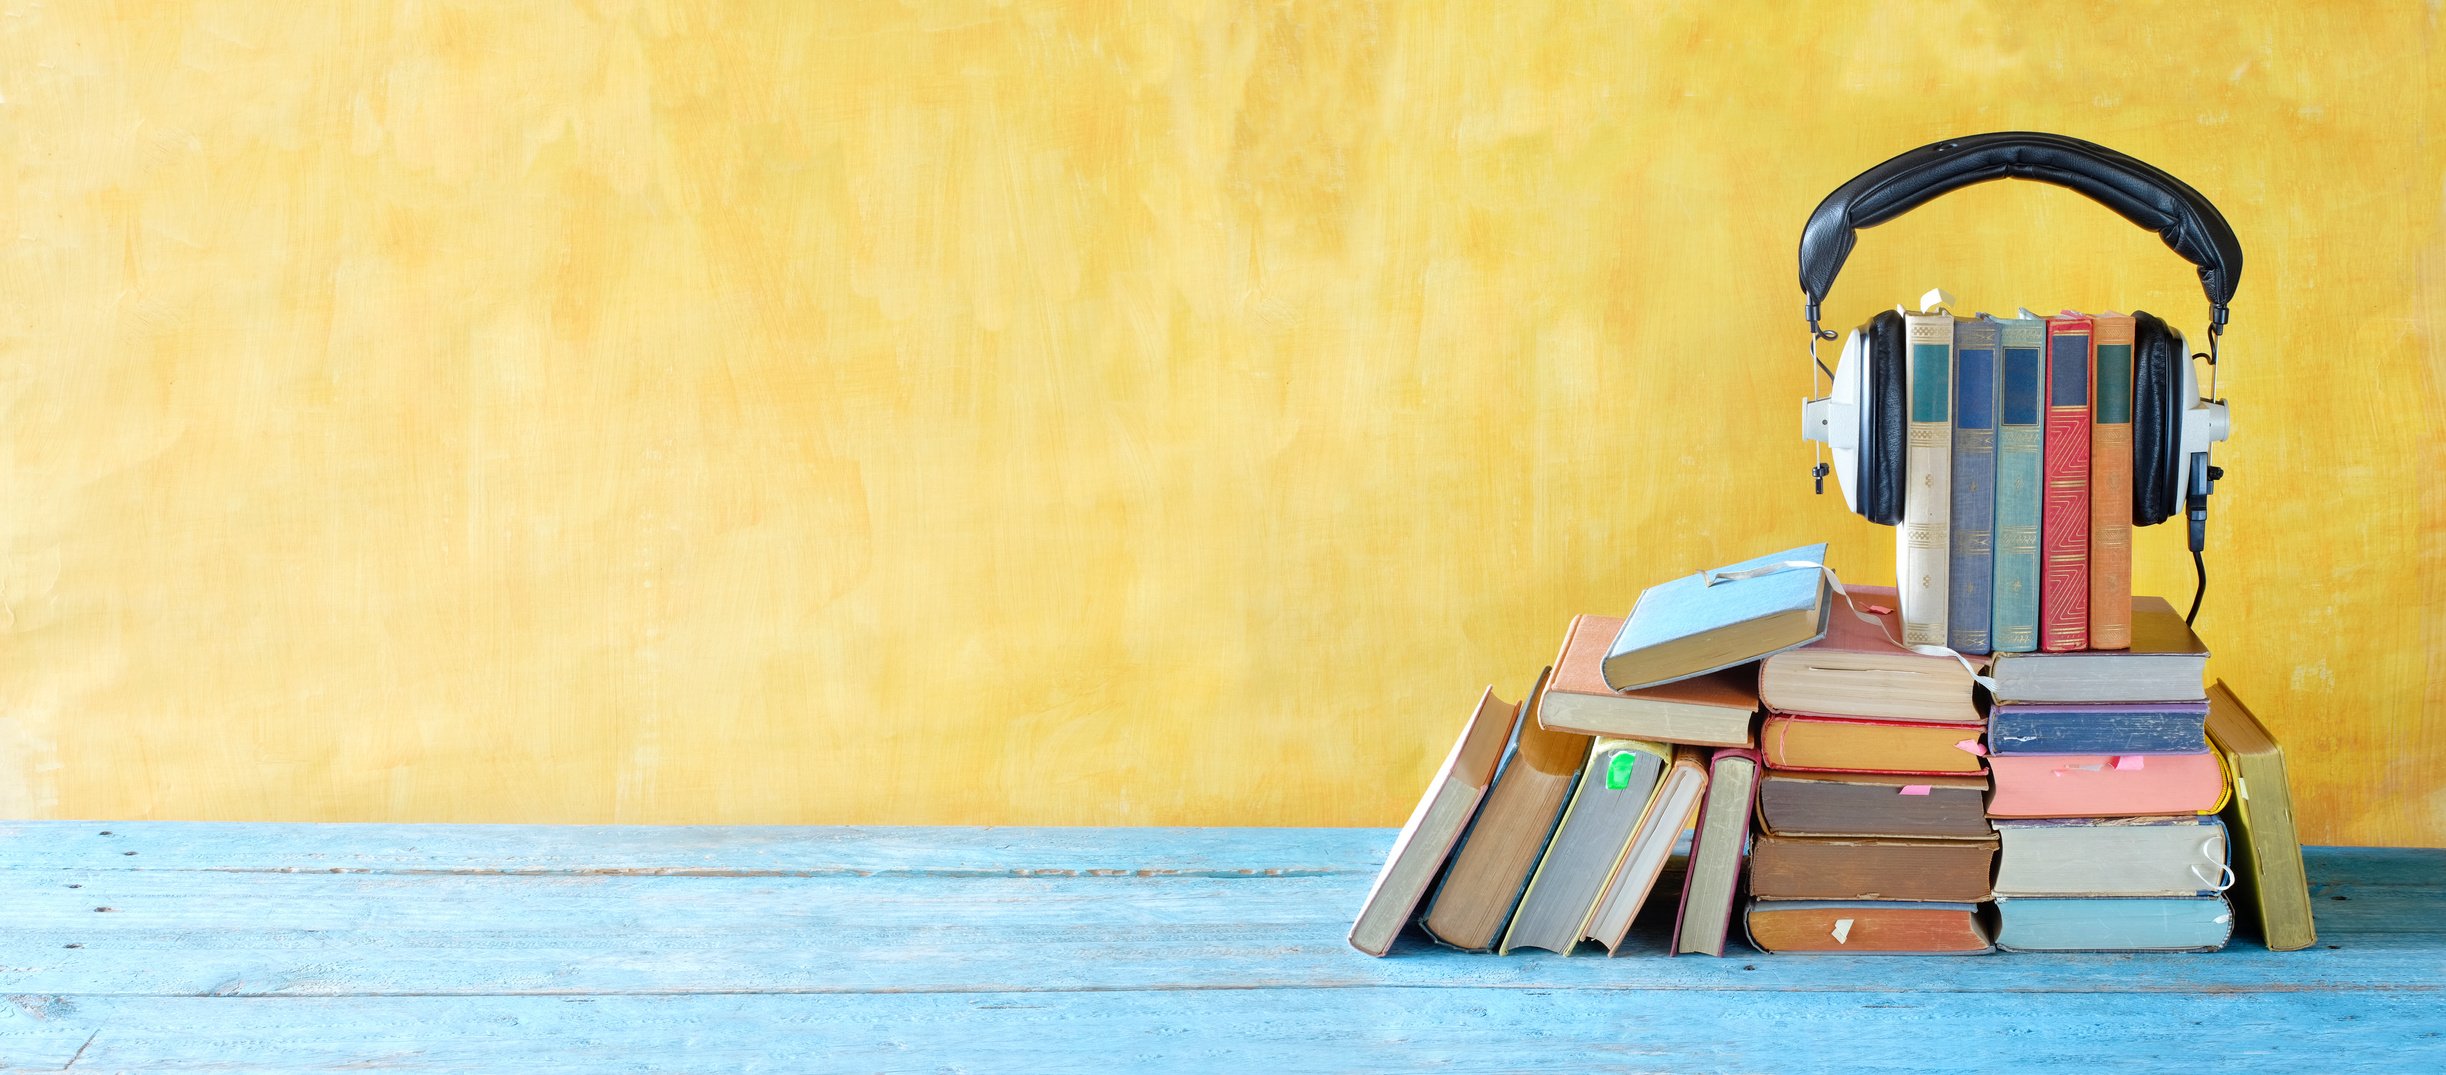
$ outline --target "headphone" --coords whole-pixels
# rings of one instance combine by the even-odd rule
[[[1799,248],[1799,278],[1806,300],[1813,387],[1820,371],[1833,378],[1828,396],[1804,402],[1804,436],[1832,451],[1834,473],[1847,507],[1875,523],[1893,525],[1903,520],[1906,491],[1907,391],[1905,324],[1899,312],[1885,311],[1845,336],[1835,368],[1828,370],[1817,354],[1819,341],[1839,338],[1820,326],[1820,307],[1856,240],[1856,229],[1882,224],[1954,189],[2004,178],[2034,180],[2074,190],[2158,234],[2170,248],[2194,264],[2211,309],[2205,354],[2191,355],[2184,335],[2154,315],[2136,311],[2133,359],[2133,524],[2147,527],[2184,513],[2199,584],[2187,620],[2196,616],[2204,590],[2207,499],[2223,470],[2209,464],[2209,447],[2231,433],[2226,403],[2215,396],[2217,350],[2242,266],[2241,244],[2220,212],[2196,190],[2155,166],[2085,140],[2037,132],[1997,132],[1941,141],[1894,157],[1843,184],[1816,207],[1805,226]],[[2209,364],[2209,393],[2200,394],[2193,359]],[[1830,467],[1820,460],[1811,470],[1820,494]]]

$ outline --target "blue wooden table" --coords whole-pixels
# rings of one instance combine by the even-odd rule
[[[2444,1071],[2446,1049],[2446,850],[2313,849],[2308,856],[2322,939],[2316,950],[2278,954],[2242,942],[2217,955],[1934,958],[1467,956],[1408,940],[1384,960],[1345,947],[1346,924],[1391,840],[1390,830],[640,828],[0,822],[0,1071],[1256,1071],[1584,1070],[1658,1072],[2038,1070]]]

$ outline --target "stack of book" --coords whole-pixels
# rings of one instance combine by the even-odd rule
[[[1619,955],[1651,897],[1673,898],[1666,952],[1722,955],[1736,910],[1762,951],[1977,953],[1992,950],[2206,949],[2222,945],[2233,917],[2222,892],[2238,880],[2271,948],[2304,947],[2313,937],[2280,754],[2272,738],[2222,687],[2201,691],[2206,651],[2161,600],[2139,602],[2134,642],[2126,651],[2015,654],[1994,660],[1995,704],[1985,709],[1971,667],[1901,645],[1894,590],[1834,591],[1817,544],[1651,586],[1627,617],[1576,616],[1555,659],[1517,706],[1484,691],[1369,892],[1349,939],[1361,951],[1384,956],[1413,922],[1431,940],[1463,950],[1571,952],[1587,941]],[[2223,802],[2229,768],[2237,791],[2222,820],[2205,816]]]
[[[2223,894],[2232,882],[2226,826],[2215,816],[2230,792],[2225,773],[2207,738],[2206,649],[2165,601],[2149,597],[2136,603],[2127,649],[1999,655],[1993,663],[1995,687],[1988,737],[1995,788],[1988,810],[2003,841],[1996,881],[2002,948],[2026,951],[2105,950],[2209,950],[2222,946],[2231,932],[2232,910]]]

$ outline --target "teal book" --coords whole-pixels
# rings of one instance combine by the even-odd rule
[[[2002,950],[2018,952],[2072,952],[2213,951],[2223,947],[2232,936],[2233,908],[2223,895],[2182,897],[1997,898],[1996,907],[2000,922],[1995,944]]]
[[[1996,429],[1995,415],[1997,355],[2000,334],[1997,319],[1986,315],[1957,321],[1954,336],[1954,407],[1952,431],[1948,647],[1965,654],[1985,654],[1991,651],[1991,605]]]
[[[1827,546],[1819,542],[1661,583],[1644,591],[1622,626],[1600,667],[1605,682],[1615,690],[1636,690],[1706,674],[1814,642],[1825,635],[1831,592],[1822,569],[1786,565],[1823,565]],[[1760,572],[1752,577],[1733,577],[1752,571]]]
[[[2028,316],[1996,320],[1999,336],[1995,445],[1990,647],[1996,652],[2033,652],[2038,646],[2038,592],[2040,573],[2040,513],[2043,491],[2042,466],[2045,323],[2042,319]]]

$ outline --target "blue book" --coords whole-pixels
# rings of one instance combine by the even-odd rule
[[[1966,654],[1984,654],[1991,651],[1991,600],[1996,432],[1996,373],[2000,326],[1994,317],[1982,315],[1957,322],[1954,340],[1954,410],[1952,430],[1948,647]]]
[[[1823,565],[1827,546],[1818,542],[1666,582],[1644,590],[1600,665],[1604,680],[1615,690],[1635,690],[1702,675],[1811,643],[1824,636],[1831,592],[1821,569],[1788,565]]]
[[[2232,934],[2233,908],[2222,895],[2185,897],[2000,898],[1995,902],[2000,921],[1996,942],[1998,949],[2019,952],[2213,951],[2224,946]]]
[[[1990,648],[1997,652],[2034,652],[2038,644],[2038,592],[2040,576],[2040,513],[2043,490],[2044,380],[2045,321],[2026,316],[1997,320],[1999,335],[1995,446]]]
[[[2080,704],[1996,703],[1989,719],[1988,750],[1996,755],[2133,755],[2206,753],[2209,748],[2205,733],[2208,702],[2172,702]]]

